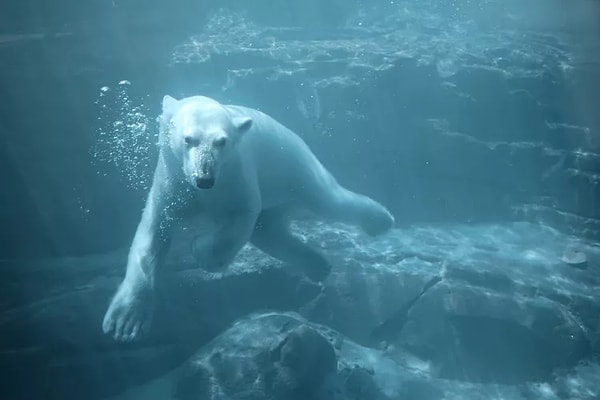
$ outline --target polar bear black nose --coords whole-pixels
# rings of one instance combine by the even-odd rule
[[[215,182],[214,178],[210,177],[197,177],[196,180],[196,184],[198,188],[203,189],[208,189],[213,187]]]

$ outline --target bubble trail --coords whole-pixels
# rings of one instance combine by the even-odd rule
[[[105,171],[110,167],[116,167],[120,174],[120,178],[124,180],[128,187],[138,190],[148,190],[152,177],[152,169],[150,168],[157,153],[157,130],[154,119],[149,117],[149,111],[141,100],[134,100],[130,92],[132,85],[129,80],[121,80],[114,90],[108,86],[100,87],[99,96],[95,103],[98,108],[96,139],[91,151],[93,162],[98,169],[97,174],[106,175]]]

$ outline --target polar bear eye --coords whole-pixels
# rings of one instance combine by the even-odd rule
[[[186,136],[185,135],[184,140],[187,145],[193,145],[194,141],[192,137],[190,136]]]
[[[217,138],[214,142],[214,145],[219,148],[223,148],[225,145],[227,141],[227,138],[225,137],[219,137],[221,138]]]

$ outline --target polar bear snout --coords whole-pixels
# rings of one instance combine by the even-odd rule
[[[198,189],[209,189],[214,187],[217,173],[217,154],[210,148],[204,146],[196,148],[191,151],[191,181]]]
[[[197,171],[192,174],[192,180],[196,187],[200,189],[209,189],[213,187],[215,183],[216,170],[213,163],[203,163],[202,165],[198,166]]]

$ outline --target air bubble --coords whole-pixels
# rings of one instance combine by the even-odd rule
[[[141,99],[131,98],[128,91],[131,84],[128,80],[119,81],[119,89],[115,92],[106,87],[101,88],[99,98],[95,104],[99,107],[98,124],[96,131],[97,137],[94,145],[90,152],[93,156],[94,163],[100,168],[106,170],[106,166],[117,167],[124,182],[128,186],[137,190],[146,190],[152,177],[152,170],[148,167],[154,164],[153,160],[156,155],[157,128],[153,124],[154,118],[150,119],[148,109],[141,103]],[[97,171],[105,176],[104,171]]]

